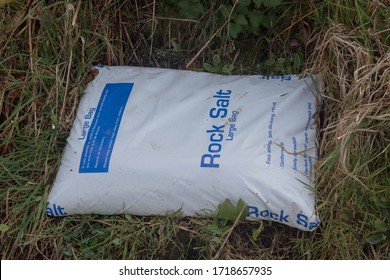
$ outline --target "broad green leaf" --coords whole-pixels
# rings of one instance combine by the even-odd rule
[[[175,41],[171,41],[171,44],[174,51],[180,51],[180,47]]]
[[[377,233],[379,234],[375,234],[368,237],[366,239],[367,242],[373,245],[377,244],[385,240],[386,240],[386,235],[382,233]]]
[[[95,257],[95,254],[92,250],[88,249],[85,251],[84,250],[83,257],[85,259],[91,259]]]
[[[386,222],[382,221],[376,221],[375,224],[375,228],[378,232],[383,233],[388,231],[390,227]]]
[[[248,211],[246,203],[241,199],[240,198],[235,206],[230,202],[227,198],[224,202],[218,205],[218,209],[217,216],[218,218],[234,222],[235,220],[239,219],[240,221],[245,220],[246,216],[248,213]],[[243,209],[243,211],[240,217],[240,214]]]
[[[215,54],[214,56],[213,54],[213,62],[214,66],[218,66],[221,62],[221,59],[219,54]]]
[[[0,224],[0,232],[5,233],[7,230],[8,232],[9,226],[5,224]]]
[[[251,2],[251,0],[237,0],[240,2],[237,4],[244,6],[249,6]]]
[[[276,16],[272,14],[267,14],[269,15],[265,15],[262,20],[261,24],[268,29],[271,29],[274,25],[277,19],[277,17]]]
[[[203,5],[199,2],[184,0],[178,2],[178,6],[180,7],[180,14],[186,18],[189,19],[195,19],[197,18],[204,13],[204,9]]]
[[[262,0],[262,4],[263,2],[264,6],[269,7],[274,7],[280,5],[282,2],[282,0]]]
[[[235,23],[241,25],[248,25],[248,22],[245,16],[241,14],[239,14],[235,19]]]
[[[246,15],[249,13],[249,10],[247,6],[241,5],[237,5],[235,8],[234,12],[237,14]]]
[[[222,72],[226,74],[231,74],[234,68],[234,66],[230,64],[226,65],[224,65],[222,69]]]
[[[271,59],[267,59],[264,64],[266,65],[264,66],[271,66],[275,64],[275,59],[273,58],[269,58]]]
[[[229,31],[229,35],[233,38],[235,39],[241,31],[242,30],[241,25],[233,23],[231,23],[230,26]]]
[[[203,229],[207,232],[213,234],[211,235],[219,236],[223,235],[229,228],[228,226],[223,227],[219,227],[218,225],[214,223],[210,223]]]
[[[284,58],[277,58],[276,65],[277,67],[282,68],[283,68],[284,64],[286,63],[286,59]]]
[[[256,7],[259,8],[261,5],[263,1],[261,0],[253,0],[253,2],[254,2]]]
[[[218,205],[218,212],[217,214],[218,218],[219,218],[230,221],[235,221],[235,220],[237,217],[236,209],[234,205],[229,201],[231,200],[226,199],[224,202]]]
[[[63,250],[63,254],[69,257],[72,257],[73,255],[72,250],[68,248],[66,248]]]
[[[255,10],[256,11],[252,11],[248,16],[250,23],[253,29],[256,30],[259,28],[261,23],[264,16],[264,15],[261,11]]]
[[[231,5],[221,5],[221,9],[222,15],[225,21],[227,19],[230,14],[232,7]]]
[[[243,211],[239,219],[241,221],[245,220],[246,216],[247,216],[248,212],[247,204],[241,199],[239,199],[237,203],[236,208],[237,216]]]
[[[125,216],[126,220],[132,220],[132,219],[131,215],[127,214]]]
[[[299,69],[301,66],[301,56],[299,54],[295,53],[294,55],[294,59],[293,63],[294,67],[295,70],[299,70]]]
[[[121,242],[120,238],[116,238],[112,240],[112,243],[117,246],[118,246],[122,243]]]
[[[208,72],[212,72],[213,68],[211,64],[207,63],[203,63],[203,68]]]

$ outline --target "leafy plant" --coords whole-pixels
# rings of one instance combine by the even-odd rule
[[[214,54],[212,60],[212,64],[208,63],[203,63],[203,67],[207,72],[216,73],[231,74],[234,68],[235,67],[231,64],[222,65],[221,61],[221,57],[220,54]]]
[[[229,21],[228,28],[229,37],[236,38],[240,35],[248,35],[253,34],[258,35],[261,28],[272,29],[278,19],[278,14],[282,9],[277,10],[283,1],[281,0],[239,0],[234,5],[221,3],[220,6],[217,0],[210,3],[205,4],[198,0],[181,0],[176,4],[179,9],[180,16],[190,20],[198,19],[202,16],[209,6],[219,6],[216,13],[212,15],[215,21],[221,24],[226,21]],[[165,0],[164,2],[175,5],[169,0]]]
[[[276,74],[280,74],[285,75],[290,74],[294,72],[299,72],[300,69],[302,65],[302,55],[297,53],[296,52],[293,56],[285,58],[284,57],[280,57],[278,58],[272,57],[264,62],[264,65],[270,74],[271,75]]]
[[[258,228],[253,230],[252,233],[251,238],[253,241],[257,241],[260,234],[263,232],[264,228],[264,224],[261,220],[259,223],[259,227]]]
[[[225,201],[219,204],[216,211],[213,213],[211,223],[206,226],[205,229],[208,232],[214,235],[222,235],[230,228],[229,223],[236,223],[242,221],[244,221],[248,213],[247,205],[241,198],[237,201],[236,205],[232,204],[229,199],[225,199]]]
[[[383,221],[376,221],[375,224],[375,232],[371,235],[366,238],[366,241],[370,244],[375,245],[387,240],[387,233],[389,233],[390,232],[390,228],[389,224]]]
[[[8,225],[4,224],[0,224],[0,232],[2,233],[6,233],[4,232],[8,231],[9,227]]]
[[[218,253],[214,256],[218,256],[221,252],[222,247],[226,244],[227,240],[235,227],[239,222],[244,221],[248,213],[247,204],[240,198],[235,205],[228,199],[225,199],[225,201],[219,204],[216,211],[212,214],[212,218],[207,225],[203,227],[203,232],[205,233],[208,243],[207,250],[210,250],[209,254],[213,254],[219,247]]]
[[[178,2],[178,5],[180,9],[180,14],[184,17],[188,19],[195,19],[197,18],[204,13],[205,9],[202,3],[198,0],[182,0]]]
[[[234,222],[237,220],[241,221],[245,220],[246,217],[248,213],[248,211],[246,203],[241,199],[239,199],[236,205],[233,205],[230,200],[226,199],[224,202],[218,205],[218,209],[216,213],[216,217],[223,220],[228,221]]]
[[[236,5],[232,12],[233,6],[229,5],[222,5],[222,8],[224,20],[228,20],[228,15],[229,17],[231,12],[231,15],[229,27],[229,34],[232,38],[236,38],[240,35],[247,35],[252,34],[259,35],[261,28],[269,29],[273,27],[278,19],[278,12],[274,9],[281,4],[282,4],[282,0],[240,0]]]

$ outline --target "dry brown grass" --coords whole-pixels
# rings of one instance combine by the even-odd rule
[[[374,229],[375,222],[382,221],[388,222],[388,211],[375,204],[379,197],[388,198],[389,185],[388,175],[390,171],[389,151],[390,145],[390,54],[389,49],[378,34],[369,31],[369,38],[375,48],[371,50],[363,44],[358,34],[359,29],[352,29],[342,25],[333,25],[330,29],[322,30],[313,40],[313,54],[311,58],[309,72],[320,74],[323,78],[323,121],[319,146],[320,158],[317,171],[318,179],[318,208],[324,224],[321,233],[321,240],[317,245],[324,247],[319,257],[328,258],[386,258],[390,255],[388,243],[381,246],[364,245],[366,239]]]

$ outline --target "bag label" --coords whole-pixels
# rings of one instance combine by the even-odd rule
[[[212,128],[206,131],[206,133],[210,134],[209,141],[208,149],[208,153],[203,154],[201,157],[200,168],[219,168],[220,165],[218,160],[221,156],[220,154],[223,146],[224,132],[225,125],[217,126],[219,125],[212,125]],[[225,118],[228,114],[228,109],[230,102],[230,98],[232,91],[228,90],[224,92],[223,90],[218,90],[212,98],[216,98],[216,105],[210,109],[209,114],[210,118],[214,119],[219,118]],[[230,140],[234,140],[232,136]],[[228,131],[231,133],[231,130]]]
[[[134,83],[107,83],[101,95],[99,102],[95,111],[95,116],[88,130],[80,161],[79,173],[106,173],[108,172],[110,160],[115,141],[126,104],[132,90]],[[86,121],[83,126],[84,128],[88,119],[86,115]]]

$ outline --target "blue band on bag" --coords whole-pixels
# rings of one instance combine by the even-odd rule
[[[134,83],[114,83],[112,84],[106,84],[99,101],[98,105],[96,109],[95,116],[89,129],[87,137],[84,145],[79,168],[79,173],[107,173],[109,168],[109,164],[122,117],[126,104],[132,90]]]

